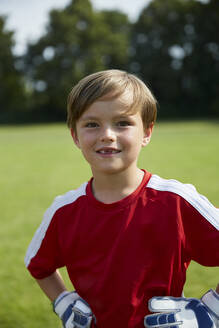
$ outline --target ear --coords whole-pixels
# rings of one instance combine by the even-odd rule
[[[150,123],[149,127],[148,127],[144,129],[144,133],[142,143],[142,147],[144,147],[148,145],[150,141],[151,138],[154,125],[153,121],[152,123]]]
[[[70,128],[72,138],[76,146],[80,149],[80,145],[79,140],[77,136],[77,134],[75,130],[71,128],[71,130]]]

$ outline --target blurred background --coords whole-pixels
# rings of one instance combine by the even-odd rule
[[[199,0],[134,0],[122,1],[108,0],[43,0],[37,1],[19,0],[0,0],[0,123],[54,122],[66,120],[66,97],[73,85],[84,76],[99,70],[114,68],[123,69],[136,74],[150,86],[160,104],[159,119],[192,118],[219,118],[219,0],[203,1]]]
[[[79,151],[73,144],[70,134],[66,126],[66,104],[67,96],[73,85],[86,75],[99,70],[118,68],[134,73],[146,82],[152,90],[159,102],[158,117],[150,144],[142,150],[138,166],[166,178],[173,178],[185,183],[194,184],[199,192],[207,197],[215,206],[219,207],[219,29],[219,1],[175,0],[0,0],[0,182],[0,261],[0,328],[49,328],[61,327],[61,322],[53,312],[50,303],[29,274],[24,265],[24,256],[34,233],[40,224],[44,213],[56,196],[77,188],[91,177],[90,168]],[[210,288],[215,288],[219,275],[219,267],[206,268],[192,261],[188,271],[184,292],[187,297],[200,297]],[[73,288],[64,269],[60,269],[69,290]]]

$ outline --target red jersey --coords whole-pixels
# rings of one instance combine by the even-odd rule
[[[96,317],[98,328],[140,328],[144,327],[143,320],[148,311],[147,301],[153,296],[171,295],[177,297],[181,296],[186,277],[186,269],[192,259],[205,266],[219,266],[219,211],[191,185],[181,183],[175,180],[166,180],[146,172],[141,185],[129,196],[117,202],[110,204],[105,204],[95,199],[92,193],[92,179],[77,189],[56,198],[52,205],[46,212],[42,223],[36,233],[28,249],[25,261],[30,273],[37,279],[45,278],[51,274],[58,268],[66,266],[71,281],[79,295],[87,301]]]

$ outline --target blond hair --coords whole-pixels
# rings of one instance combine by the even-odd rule
[[[67,104],[67,121],[68,127],[76,131],[76,123],[77,121],[90,105],[102,98],[113,99],[118,97],[127,92],[132,92],[132,101],[127,106],[128,112],[135,113],[140,110],[143,123],[146,128],[150,126],[150,124],[155,122],[157,114],[157,101],[147,86],[136,76],[120,70],[113,69],[98,72],[87,76],[78,82],[73,88],[69,94]]]

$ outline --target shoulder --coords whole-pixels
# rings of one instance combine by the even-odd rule
[[[51,221],[57,212],[62,209],[66,208],[66,206],[73,204],[81,197],[85,195],[86,195],[86,190],[87,182],[83,184],[80,187],[75,190],[71,190],[62,195],[57,196],[54,200],[50,207],[45,211],[42,223],[41,225],[46,227],[45,228],[47,229]]]
[[[151,188],[160,191],[168,191],[179,195],[180,196],[184,197],[192,194],[196,194],[197,195],[198,193],[195,187],[191,184],[186,184],[181,182],[177,180],[171,179],[166,179],[162,178],[157,175],[152,175],[149,181],[148,180],[147,188]]]
[[[186,184],[173,179],[164,179],[156,175],[152,175],[146,187],[162,192],[166,192],[171,193],[177,195],[186,201],[206,219],[213,225],[219,230],[219,209],[215,208],[206,197],[198,193],[195,187],[191,184]]]
[[[83,196],[86,195],[86,189],[88,182],[84,183],[78,188],[74,190],[71,190],[62,195],[57,196],[54,200],[52,204],[47,210],[45,213],[45,215],[47,215],[51,216],[51,214],[53,215],[56,211],[65,206],[73,203]]]
[[[48,230],[52,220],[55,215],[57,211],[65,206],[73,203],[82,196],[86,194],[86,189],[87,183],[83,183],[78,189],[69,191],[66,193],[55,198],[52,204],[46,211],[44,215],[43,219],[34,236],[28,248],[25,258],[25,262],[26,266],[28,266],[31,260],[36,254],[40,248],[43,240]]]

